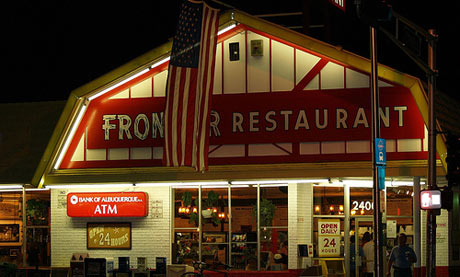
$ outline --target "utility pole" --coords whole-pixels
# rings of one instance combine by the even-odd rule
[[[373,153],[372,157],[373,171],[373,195],[374,211],[373,216],[374,226],[374,270],[375,276],[379,277],[383,276],[383,264],[382,251],[383,244],[382,216],[380,198],[379,173],[381,173],[378,169],[375,152],[376,146],[376,139],[380,137],[379,102],[378,78],[377,44],[377,30],[372,25],[370,28],[370,47],[371,69],[371,99],[372,121],[372,144]]]
[[[437,73],[435,62],[437,35],[434,30],[427,31],[408,20],[387,6],[390,10],[389,16],[382,21],[386,21],[392,18],[396,19],[396,35],[394,35],[379,24],[375,24],[375,20],[380,21],[379,17],[379,13],[382,9],[385,10],[385,5],[381,6],[383,2],[378,2],[376,6],[372,6],[367,10],[370,17],[374,22],[370,19],[371,41],[371,95],[373,123],[372,137],[373,145],[373,151],[376,151],[376,138],[379,138],[380,134],[378,111],[379,106],[378,101],[378,87],[376,35],[375,27],[384,34],[421,68],[427,74],[428,80],[429,115],[428,122],[428,171],[427,173],[429,190],[437,190],[436,177],[436,135],[437,137],[435,106],[435,93],[436,87],[435,80]],[[381,250],[383,246],[383,233],[382,216],[380,204],[380,192],[379,181],[385,176],[378,176],[383,172],[377,169],[375,154],[373,156],[373,181],[374,185],[373,189],[374,211],[374,246],[376,251],[374,251],[374,268],[375,276],[383,276],[383,259]],[[427,210],[427,220],[426,227],[427,231],[426,244],[426,256],[427,276],[432,277],[436,276],[436,216],[440,214],[440,210]],[[428,63],[425,62],[400,39],[398,29],[400,24],[404,25],[418,36],[424,37],[428,44]],[[362,0],[355,0],[358,10]]]
[[[428,62],[429,70],[428,79],[429,101],[428,144],[428,190],[434,190],[438,189],[436,182],[436,137],[437,133],[436,124],[435,101],[435,92],[436,88],[435,81],[435,74],[436,70],[435,59],[436,48],[435,39],[437,36],[436,32],[430,28],[429,33],[432,39],[428,39]],[[427,276],[433,277],[436,276],[436,217],[441,212],[438,210],[427,210],[427,234],[426,241],[427,253],[426,258]]]
[[[427,74],[428,80],[428,98],[429,102],[428,135],[428,170],[427,174],[428,184],[428,190],[438,190],[436,182],[436,140],[437,132],[436,125],[435,102],[436,78],[437,72],[435,63],[436,49],[436,44],[438,36],[432,28],[428,32],[394,11],[393,12],[393,17],[396,18],[396,26],[403,24],[419,36],[424,37],[428,44],[428,63],[426,63],[415,53],[402,42],[396,29],[396,35],[394,35],[384,28],[378,28],[383,33],[423,70]],[[440,210],[427,210],[426,237],[426,258],[427,276],[432,277],[436,276],[436,216],[440,214]]]

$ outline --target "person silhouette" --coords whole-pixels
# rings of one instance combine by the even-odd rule
[[[368,276],[369,277],[373,276],[374,264],[374,241],[372,240],[372,236],[369,232],[365,232],[363,236],[363,250],[365,259],[364,272],[364,276]]]
[[[357,256],[356,258],[355,255],[355,237],[353,234],[350,238],[350,276],[352,277],[356,276],[356,263],[358,260]],[[359,257],[364,257],[364,253],[362,247],[359,245],[358,253]]]
[[[388,266],[387,276],[391,276],[391,268],[393,265],[394,273],[394,277],[408,277],[412,276],[412,272],[411,267],[413,262],[414,264],[417,260],[416,255],[412,248],[411,248],[406,244],[407,240],[407,236],[403,233],[401,233],[398,238],[398,245],[393,248],[391,252],[389,261]]]

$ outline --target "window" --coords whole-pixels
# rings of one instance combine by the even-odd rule
[[[22,266],[22,247],[23,241],[22,222],[23,218],[22,193],[16,192],[1,192],[0,197],[0,222],[1,220],[0,229],[0,261],[3,262],[13,263],[18,266]]]
[[[371,215],[373,214],[374,206],[372,192],[372,188],[364,187],[350,187],[350,216],[358,216]]]
[[[228,265],[228,187],[226,186],[222,188],[210,187],[203,186],[202,189],[201,213],[202,219],[201,218],[202,234],[202,245],[201,249],[202,261],[209,263],[220,262]]]
[[[314,216],[313,221],[313,233],[314,257],[343,257],[344,253],[344,187],[326,186],[313,186],[313,212]]]
[[[219,262],[232,265],[233,269],[246,270],[257,270],[260,258],[261,270],[274,270],[287,269],[288,225],[288,197],[287,186],[281,187],[265,187],[254,184],[231,187],[227,185],[221,186],[200,186],[174,189],[174,205],[175,209],[174,224],[174,230],[175,238],[173,250],[173,263],[190,263],[194,260],[198,260],[201,252],[201,260],[208,263]],[[199,219],[199,201],[201,201],[201,223]],[[199,240],[200,227],[202,236]],[[260,206],[260,213],[256,208]],[[256,220],[259,214],[260,220]]]
[[[261,270],[277,270],[281,269],[286,270],[288,263],[288,197],[288,186],[281,186],[277,187],[260,187],[260,204],[261,208],[260,217],[261,264]]]
[[[397,239],[398,234],[403,233],[407,234],[407,245],[413,245],[413,186],[391,186],[386,188],[387,206],[387,229],[394,230],[391,232],[389,231],[387,235],[387,247],[390,249],[398,244]]]
[[[199,244],[198,221],[199,223],[198,214],[198,187],[192,188],[178,188],[174,190],[174,231],[173,256],[173,262],[181,264],[192,264],[192,261],[199,259]]]
[[[334,187],[316,186],[313,188],[314,194],[314,215],[344,215],[344,191],[343,187]]]

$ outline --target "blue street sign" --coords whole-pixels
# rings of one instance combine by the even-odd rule
[[[386,140],[381,138],[375,138],[375,157],[376,165],[381,165],[385,166],[386,164]]]
[[[385,189],[385,167],[383,166],[377,166],[378,176],[378,182],[379,190],[381,190]]]

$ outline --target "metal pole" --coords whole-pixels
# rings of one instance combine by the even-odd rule
[[[374,237],[373,235],[374,243],[374,276],[383,276],[383,262],[381,249],[383,245],[382,240],[383,239],[382,232],[382,220],[380,200],[380,193],[378,181],[378,172],[375,157],[375,139],[380,137],[379,112],[378,72],[377,71],[378,64],[377,59],[377,38],[376,29],[371,26],[370,29],[370,43],[371,73],[371,92],[372,126],[372,145],[373,183],[373,194],[374,212],[373,216],[374,226]]]
[[[435,59],[435,39],[431,39],[428,41],[428,63],[430,71],[428,78],[429,100],[428,144],[428,189],[437,189],[436,178],[436,121],[435,108]],[[426,241],[427,249],[426,261],[427,271],[427,276],[436,276],[436,216],[440,212],[436,210],[427,210],[427,237]],[[438,36],[432,28],[429,32],[432,38],[436,38]]]
[[[26,250],[27,252],[27,216],[25,212],[26,210],[26,191],[24,186],[23,184],[22,193],[22,231],[23,236],[22,253],[22,266],[25,267],[26,267],[27,260],[26,259],[27,255]]]
[[[344,244],[345,250],[344,248],[345,260],[345,269],[347,273],[347,276],[356,277],[350,275],[350,256],[355,253],[350,253],[350,198],[350,191],[349,186],[348,184],[344,184],[344,197],[345,195],[344,204]],[[358,244],[355,244],[355,249],[359,249]],[[355,259],[356,261],[359,257],[355,255]],[[355,234],[356,238],[357,234]]]
[[[260,184],[257,184],[257,198],[256,196],[257,202],[257,220],[256,224],[257,232],[257,267],[260,272],[260,240],[261,242],[260,234],[261,236],[260,229],[261,225],[260,224]]]
[[[231,225],[232,227],[232,203],[231,205],[232,198],[231,189],[231,185],[229,182],[228,187],[228,247],[228,254],[229,260],[227,264],[230,264],[228,265],[232,266],[232,254],[231,250],[232,246],[232,239],[231,241],[232,230]]]
[[[198,205],[198,217],[199,235],[199,261],[202,262],[202,187],[203,186],[199,185],[198,192],[198,200],[199,198]]]
[[[415,253],[417,257],[417,261],[414,266],[414,277],[421,277],[421,241],[420,208],[420,177],[414,177],[413,188],[414,195],[413,198],[413,231],[414,235],[413,244]]]

